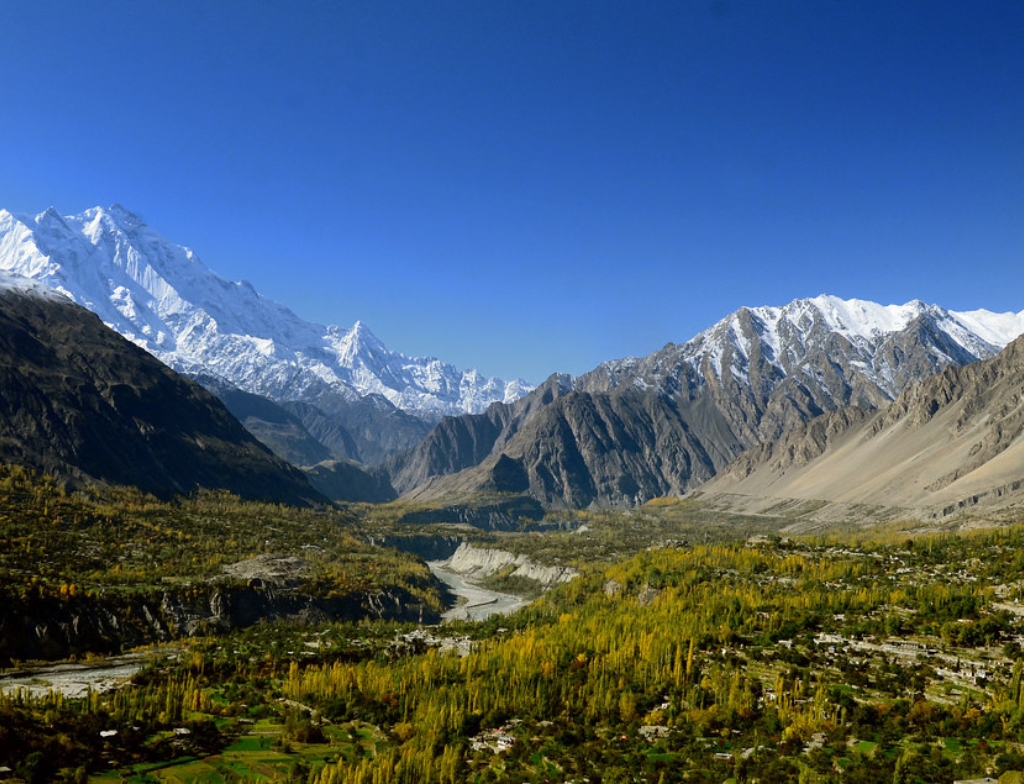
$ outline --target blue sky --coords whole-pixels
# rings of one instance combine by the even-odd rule
[[[895,304],[918,298],[959,310],[1021,311],[1024,301],[1024,3],[1008,0],[862,0],[501,1],[373,2],[70,2],[24,3],[6,11],[0,43],[0,207],[28,214],[53,206],[65,214],[119,202],[171,240],[192,247],[210,268],[231,279],[244,279],[309,320],[345,326],[362,319],[394,351],[440,358],[493,375],[541,380],[553,371],[582,373],[605,359],[650,353],[670,341],[682,342],[742,305],[776,305],[823,293]]]

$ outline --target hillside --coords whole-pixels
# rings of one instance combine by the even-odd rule
[[[974,517],[1005,519],[1024,507],[1024,338],[1019,338],[993,359],[960,368],[952,368],[906,389],[893,403],[869,417],[851,409],[826,416],[740,457],[729,469],[701,489],[704,500],[749,512],[787,509],[783,499],[822,502],[809,517],[822,520],[836,517],[839,508],[855,505],[895,508],[890,514],[911,514],[939,521],[962,512]]]
[[[96,316],[62,296],[26,280],[4,276],[0,281],[0,460],[50,473],[76,484],[94,481],[135,486],[162,498],[188,493],[199,487],[230,490],[245,497],[304,504],[320,498],[299,471],[277,458],[251,436],[211,393],[176,373],[102,324]]]

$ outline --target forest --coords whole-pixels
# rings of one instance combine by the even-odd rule
[[[511,616],[439,625],[410,619],[282,619],[184,634],[136,649],[148,662],[121,688],[70,697],[53,688],[2,688],[0,695],[0,763],[10,781],[574,782],[943,782],[987,776],[1012,780],[1024,769],[1024,626],[1024,526],[967,532],[929,532],[908,526],[789,539],[771,532],[754,535],[752,521],[709,520],[702,533],[699,508],[661,501],[642,514],[606,512],[571,521],[594,532],[589,538],[572,531],[522,532],[518,544],[541,560],[571,557],[583,573]],[[120,490],[86,496],[65,494],[46,479],[7,469],[0,483],[0,565],[5,595],[69,602],[82,595],[196,589],[228,564],[270,552],[304,554],[310,566],[293,590],[320,593],[401,587],[427,608],[446,600],[419,559],[367,543],[367,530],[379,534],[385,522],[369,508],[294,511],[207,494],[169,504]],[[8,661],[2,679],[34,663]],[[87,650],[78,661],[102,661]]]

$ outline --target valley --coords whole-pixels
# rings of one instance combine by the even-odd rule
[[[0,725],[0,779],[23,782],[294,781],[309,784],[544,782],[948,782],[985,776],[1024,779],[1024,488],[1019,461],[1024,435],[1024,313],[957,312],[918,301],[888,306],[825,295],[736,311],[682,344],[671,343],[647,356],[611,360],[577,377],[556,373],[535,388],[391,352],[359,321],[350,331],[305,322],[245,284],[227,282],[122,207],[24,218],[0,211]]]
[[[937,783],[1024,770],[1024,611],[1024,528],[1015,526],[969,532],[935,532],[911,521],[825,536],[787,537],[753,519],[731,518],[692,502],[665,500],[634,511],[575,513],[562,532],[463,532],[472,563],[574,563],[580,574],[551,588],[517,612],[468,621],[457,610],[447,623],[419,619],[263,621],[246,626],[196,629],[170,649],[144,647],[127,655],[137,672],[115,690],[65,694],[54,688],[4,689],[0,695],[0,763],[24,781],[207,781],[249,776],[282,781],[471,782],[557,780],[878,782],[900,775]],[[404,536],[425,545],[430,529],[388,529],[384,520],[407,512],[366,506],[341,523],[350,538]],[[396,578],[393,549],[360,549],[353,553],[382,588]],[[155,518],[172,537],[188,517],[152,502],[140,509],[121,508],[123,520]],[[62,576],[54,571],[36,582],[7,559],[4,582],[47,594]],[[108,661],[46,666],[24,676],[47,688],[65,671],[81,667],[103,674]],[[225,521],[267,512],[256,505],[224,500]],[[31,542],[57,565],[60,540],[52,536]],[[268,580],[287,550],[259,567]],[[8,528],[3,535],[23,551],[24,536]],[[77,589],[89,594],[98,583],[85,581]]]
[[[458,598],[457,603],[442,614],[442,619],[448,621],[459,619],[477,621],[484,620],[491,616],[511,613],[525,605],[526,601],[520,596],[487,589],[466,579],[445,567],[445,562],[435,562],[427,562],[433,574],[448,586],[450,591]]]
[[[52,209],[31,217],[0,210],[0,289],[52,293],[45,311],[62,299],[90,309],[111,331],[212,392],[262,446],[303,474],[282,482],[285,466],[246,489],[241,478],[201,476],[174,488],[179,493],[217,481],[250,498],[257,487],[289,502],[318,495],[337,502],[385,502],[396,498],[448,505],[472,503],[486,493],[519,494],[545,510],[598,507],[631,508],[659,497],[685,495],[711,480],[741,455],[751,456],[825,415],[852,418],[889,409],[894,400],[928,377],[992,359],[1024,331],[1024,312],[957,311],[916,300],[893,306],[823,294],[773,306],[740,307],[692,337],[641,356],[608,360],[577,377],[557,372],[538,384],[489,378],[430,357],[412,358],[390,350],[359,320],[349,329],[310,323],[247,284],[221,279],[188,248],[168,240],[128,209],[115,205],[62,216]],[[77,424],[59,444],[12,444],[7,451],[40,470],[144,486],[149,470],[82,443],[100,440]],[[101,373],[95,393],[78,402],[101,412],[113,408],[130,431],[140,381]],[[132,449],[152,452],[166,423],[147,420]],[[950,506],[1001,487],[993,464],[993,477],[945,501]],[[41,378],[43,395],[60,400],[78,393],[58,389],[52,376]],[[182,475],[189,459],[156,453],[151,462],[182,461],[168,474]],[[253,467],[268,458],[253,456],[250,443],[233,461]],[[17,440],[57,423],[21,422]],[[186,423],[199,415],[195,408],[179,418]],[[200,449],[191,458],[201,468]]]

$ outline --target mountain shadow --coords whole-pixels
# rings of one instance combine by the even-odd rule
[[[0,459],[55,475],[72,484],[99,482],[134,486],[163,499],[202,488],[225,489],[246,498],[300,504],[324,501],[297,469],[270,453],[231,415],[219,400],[199,385],[182,377],[104,325],[96,315],[55,294],[29,293],[10,287],[0,289]]]

